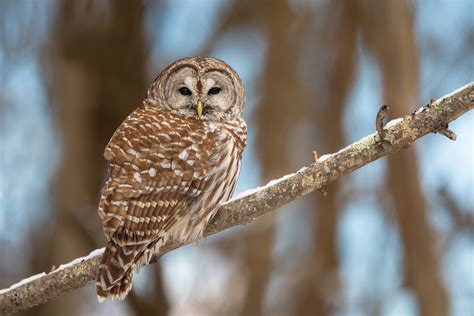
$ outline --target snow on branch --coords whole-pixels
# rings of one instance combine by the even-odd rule
[[[274,210],[315,190],[324,190],[329,183],[375,160],[403,149],[416,140],[430,133],[439,133],[455,140],[455,134],[448,129],[448,124],[460,116],[474,108],[474,82],[463,87],[435,101],[402,118],[391,121],[381,130],[381,122],[385,114],[376,116],[376,132],[342,149],[336,153],[317,158],[313,152],[314,162],[294,173],[272,181],[265,186],[247,191],[221,206],[218,212],[206,229],[205,236],[211,235],[234,226],[248,224],[267,212]],[[84,286],[95,281],[101,256],[104,248],[95,250],[85,257],[79,258],[48,273],[38,274],[0,291],[0,315],[15,313],[46,302],[58,296]],[[184,245],[171,242],[163,247],[156,259],[166,253]],[[309,160],[312,153],[308,153]]]

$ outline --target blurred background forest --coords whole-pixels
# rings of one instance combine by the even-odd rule
[[[424,104],[474,80],[474,2],[467,0],[438,1],[434,0],[350,0],[344,1],[266,0],[68,1],[0,0],[0,288],[83,255],[106,244],[95,207],[106,172],[102,151],[115,128],[143,99],[151,81],[169,63],[184,56],[211,55],[225,60],[240,73],[247,89],[246,119],[251,133],[237,193],[290,173],[309,163],[314,149],[320,154],[331,153],[374,131],[374,115],[381,104],[391,105],[390,118],[399,117]],[[474,315],[474,114],[469,113],[450,126],[459,135],[456,142],[431,134],[402,152],[375,162],[329,186],[327,196],[315,192],[246,226],[232,229],[199,243],[176,250],[136,276],[133,291],[124,302],[98,304],[92,284],[23,313],[27,315],[251,315]]]

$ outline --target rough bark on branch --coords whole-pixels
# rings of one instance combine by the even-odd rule
[[[323,189],[331,182],[379,158],[396,152],[410,145],[411,143],[429,133],[439,133],[444,134],[449,123],[474,108],[474,82],[463,87],[442,98],[422,107],[415,112],[404,117],[390,121],[385,127],[384,141],[380,141],[378,133],[372,134],[350,145],[334,154],[322,156],[316,161],[294,173],[273,181],[263,187],[248,191],[221,206],[218,212],[206,229],[205,236],[211,235],[231,227],[250,223],[263,214],[276,209],[310,192]],[[79,258],[48,273],[44,273],[30,277],[8,288],[0,291],[0,314],[5,315],[21,311],[48,301],[55,297],[94,282],[98,271],[98,266],[104,249],[97,249],[88,256]],[[157,258],[174,249],[184,245],[180,243],[169,243],[162,248]],[[312,153],[308,153],[309,161]]]

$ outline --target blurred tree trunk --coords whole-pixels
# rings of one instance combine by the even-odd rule
[[[264,7],[263,26],[267,35],[268,45],[266,61],[263,73],[262,99],[255,112],[257,130],[256,141],[256,151],[260,159],[263,182],[290,172],[292,166],[289,150],[290,132],[294,130],[302,116],[302,109],[305,103],[303,99],[297,73],[298,52],[297,37],[290,35],[289,30],[294,21],[294,15],[286,1],[276,1],[271,3],[263,1],[257,5]],[[247,257],[248,277],[247,293],[244,306],[241,314],[254,316],[263,314],[265,299],[265,291],[273,271],[272,257],[275,235],[275,214],[269,214],[261,221],[257,232],[250,232],[247,244],[248,253]]]
[[[91,237],[78,233],[82,230],[74,229],[76,225],[85,225],[90,234],[98,233],[101,239],[101,245],[105,243],[96,209],[101,186],[105,175],[105,162],[102,156],[103,150],[116,127],[144,98],[147,88],[145,80],[146,54],[146,46],[143,29],[144,5],[141,1],[76,2],[64,0],[59,3],[52,39],[46,52],[53,57],[45,62],[53,62],[54,70],[51,83],[50,96],[55,108],[62,149],[62,163],[57,175],[55,229],[55,235],[62,238],[53,238],[51,244],[53,251],[51,263],[66,262],[91,250],[91,243],[86,240]],[[43,306],[49,309],[47,313],[54,315],[72,315],[80,313],[80,291]],[[153,297],[152,311],[158,315],[166,314],[167,303],[160,283],[153,293],[146,293]],[[131,307],[138,316],[144,308],[134,309],[142,304],[134,304],[131,300]],[[161,282],[159,265],[154,265],[157,281]],[[88,297],[95,297],[93,286],[87,288]],[[148,307],[146,315],[151,311]]]
[[[440,275],[440,264],[436,250],[436,245],[433,231],[428,222],[427,213],[428,208],[421,188],[418,172],[416,151],[412,148],[408,148],[404,151],[389,157],[387,189],[391,193],[400,231],[400,235],[405,251],[405,279],[407,287],[413,290],[419,304],[420,315],[449,315],[449,300]],[[383,75],[384,97],[385,102],[391,106],[390,115],[394,117],[400,117],[410,112],[418,97],[419,76],[418,71],[418,49],[416,44],[413,14],[411,4],[408,0],[382,2],[374,0],[360,2],[363,35],[369,47],[375,55],[380,66]]]
[[[343,123],[343,117],[346,104],[346,100],[351,88],[356,68],[357,26],[357,19],[354,14],[354,7],[350,1],[339,3],[330,3],[329,13],[336,18],[332,19],[329,41],[326,48],[333,61],[327,72],[327,83],[331,90],[327,94],[327,99],[321,100],[325,104],[316,104],[317,118],[316,117],[317,135],[325,135],[317,139],[319,140],[317,149],[319,153],[335,152],[338,148],[342,148],[345,142]],[[315,199],[315,218],[314,241],[315,249],[313,261],[313,267],[315,278],[312,288],[314,292],[313,295],[308,295],[309,299],[306,304],[300,304],[300,309],[296,315],[329,315],[342,305],[342,292],[339,273],[339,260],[336,246],[337,238],[337,225],[340,211],[339,198],[340,183],[336,182],[328,188],[326,195],[316,194]]]
[[[321,91],[313,99],[314,124],[316,128],[317,152],[322,153],[333,152],[342,147],[345,142],[343,126],[343,115],[346,104],[346,99],[351,87],[356,67],[357,22],[353,10],[353,5],[349,2],[332,2],[324,9],[331,17],[331,27],[325,35],[326,41],[318,42],[319,50],[325,50],[331,61],[324,76],[330,91],[325,93]],[[328,189],[326,195],[316,194],[314,198],[315,217],[313,243],[314,248],[303,268],[307,270],[308,278],[301,286],[295,315],[328,315],[335,312],[336,308],[341,306],[342,291],[339,273],[339,261],[336,244],[337,236],[337,225],[341,206],[338,202],[340,183],[335,181]]]

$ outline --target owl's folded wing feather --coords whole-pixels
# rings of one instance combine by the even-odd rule
[[[99,206],[99,214],[103,223],[106,236],[122,246],[145,243],[155,240],[187,212],[188,203],[201,194],[214,177],[216,160],[216,147],[222,138],[215,133],[210,133],[198,125],[193,126],[187,121],[178,122],[181,118],[150,108],[142,107],[133,112],[116,131],[105,150],[104,156],[110,162],[109,169],[110,177],[105,185]]]

